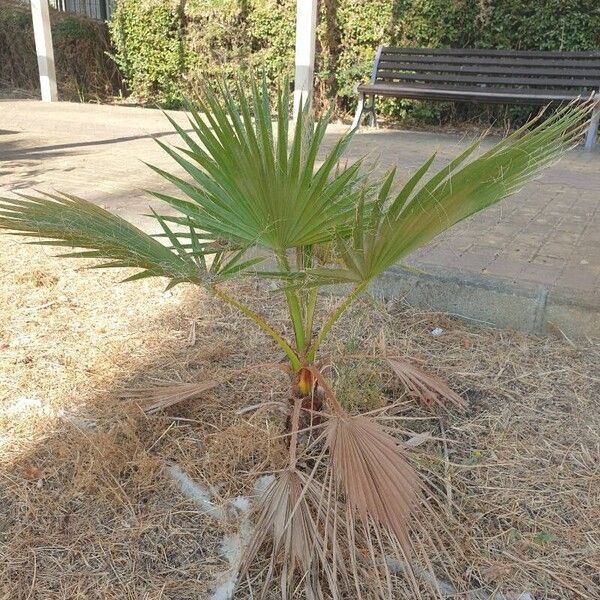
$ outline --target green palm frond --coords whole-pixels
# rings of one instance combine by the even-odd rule
[[[152,167],[183,193],[183,199],[161,193],[153,194],[169,206],[169,214],[152,213],[163,231],[157,236],[149,236],[126,221],[86,201],[69,195],[21,196],[14,199],[0,198],[0,228],[22,235],[42,238],[38,243],[80,249],[67,256],[104,260],[98,266],[139,268],[129,280],[155,276],[168,277],[170,286],[189,281],[207,287],[250,317],[283,348],[296,368],[302,353],[312,358],[336,319],[373,278],[451,226],[515,192],[579,141],[594,106],[590,103],[571,104],[543,121],[532,122],[483,153],[478,140],[432,177],[426,178],[435,157],[428,159],[399,191],[393,192],[395,172],[391,171],[378,183],[359,161],[341,169],[340,161],[353,133],[341,137],[324,156],[320,155],[330,115],[314,123],[307,104],[291,127],[289,121],[289,88],[286,83],[277,94],[277,121],[273,124],[265,79],[261,85],[252,80],[250,95],[244,95],[242,83],[237,83],[232,92],[227,86],[208,88],[196,106],[188,107],[192,134],[170,120],[185,146],[175,149],[158,142],[186,173],[183,178]],[[295,350],[256,313],[217,289],[212,284],[250,274],[278,281],[287,301],[294,332]],[[313,288],[334,283],[352,284],[353,290],[326,322],[315,341],[314,320],[317,292]],[[251,252],[257,245],[273,252],[277,265],[273,270],[256,270],[261,259]]]
[[[379,197],[367,213],[359,206],[352,236],[347,239],[339,236],[336,243],[337,254],[344,268],[317,268],[306,274],[309,285],[322,285],[328,283],[363,283],[370,280],[453,225],[515,193],[579,141],[585,129],[592,105],[581,104],[567,106],[533,128],[531,123],[515,132],[478,157],[472,158],[480,144],[481,139],[472,144],[459,156],[424,183],[424,178],[435,157],[428,159],[395,196],[389,197],[393,172],[388,174],[381,184]]]
[[[185,281],[200,283],[200,270],[192,255],[171,250],[127,221],[85,200],[66,194],[44,194],[40,197],[21,195],[17,198],[0,198],[0,229],[6,229],[15,234],[43,239],[29,243],[48,245],[66,248],[79,248],[83,250],[68,253],[60,256],[105,260],[97,267],[134,267],[142,270],[127,280],[132,280],[155,276],[168,277],[171,281],[170,286]]]
[[[290,248],[312,245],[329,241],[342,232],[350,233],[358,197],[366,175],[360,173],[360,160],[344,169],[339,169],[339,162],[351,138],[351,132],[339,139],[317,168],[317,156],[323,142],[330,115],[325,116],[313,125],[308,106],[298,115],[293,132],[289,130],[289,88],[285,84],[277,97],[277,126],[273,128],[266,84],[263,80],[262,87],[253,82],[251,98],[247,99],[239,84],[233,92],[225,87],[218,89],[207,88],[197,106],[189,106],[191,125],[195,133],[194,138],[170,118],[186,147],[174,149],[159,142],[161,146],[188,174],[189,178],[183,179],[156,167],[152,168],[184,193],[185,199],[157,193],[156,197],[169,204],[190,219],[194,226],[210,239],[226,239],[234,243],[263,246],[281,253]],[[166,220],[180,221],[179,217],[164,216]]]

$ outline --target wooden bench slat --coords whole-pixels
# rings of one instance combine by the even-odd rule
[[[504,74],[511,74],[528,75],[535,77],[544,75],[548,76],[569,77],[571,73],[578,78],[595,79],[600,79],[599,72],[595,72],[588,67],[572,66],[561,67],[558,65],[550,67],[507,66],[489,65],[449,65],[432,63],[428,65],[421,63],[416,63],[409,60],[391,62],[382,58],[379,64],[379,70],[392,71],[399,71],[403,70],[414,71],[461,73]],[[598,69],[600,70],[600,58]]]
[[[441,65],[439,64],[473,65],[480,67],[486,65],[516,66],[533,68],[536,67],[565,67],[597,69],[600,68],[600,53],[594,57],[583,58],[579,60],[572,58],[566,58],[562,60],[543,58],[511,58],[501,59],[490,57],[463,57],[447,55],[433,56],[423,56],[413,55],[404,58],[416,63],[430,64]],[[393,62],[390,56],[382,54],[382,60],[389,62]]]
[[[600,79],[594,80],[578,79],[565,79],[567,78],[556,79],[529,77],[519,77],[495,76],[476,74],[466,74],[462,75],[454,74],[439,74],[420,72],[412,73],[386,72],[378,71],[377,80],[386,80],[415,81],[451,83],[455,82],[462,83],[471,83],[479,85],[511,85],[528,86],[552,88],[588,88],[591,90],[600,86]]]
[[[411,54],[434,55],[477,56],[507,57],[512,58],[534,58],[538,57],[563,59],[568,57],[581,58],[587,57],[594,58],[599,55],[599,51],[542,51],[544,50],[530,51],[512,50],[457,48],[438,48],[432,49],[428,48],[392,47],[384,47],[382,49],[382,54]]]

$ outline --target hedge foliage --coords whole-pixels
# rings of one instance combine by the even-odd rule
[[[111,47],[109,34],[105,24],[74,15],[57,12],[51,8],[50,16],[59,95],[63,100],[100,100],[118,93],[121,83],[118,70],[107,54]],[[30,4],[6,0],[0,0],[0,88],[10,89],[12,94],[31,96],[39,94],[39,81]]]
[[[368,77],[377,44],[414,45],[430,47],[484,47],[493,48],[587,50],[600,48],[600,3],[596,0],[320,0],[316,76],[319,104],[324,105],[334,102],[341,111],[351,110],[356,100],[353,86]],[[119,0],[111,27],[116,57],[132,92],[143,100],[175,105],[206,77],[229,76],[244,68],[263,68],[271,80],[282,75],[293,75],[295,0]],[[385,101],[384,111],[405,116],[409,114],[438,120],[458,109],[449,105],[391,101]]]
[[[109,27],[115,51],[113,56],[122,73],[125,74],[128,87],[141,101],[154,101],[167,105],[177,102],[181,97],[184,77],[192,65],[190,52],[183,40],[183,26],[181,11],[178,3],[161,0],[136,0],[127,2],[120,2]]]

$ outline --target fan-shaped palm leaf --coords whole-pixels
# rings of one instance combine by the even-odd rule
[[[179,239],[180,233],[175,233],[160,215],[154,214],[172,246],[168,247],[122,218],[78,197],[66,194],[42,194],[41,198],[21,194],[19,198],[0,198],[0,229],[7,229],[16,234],[45,239],[29,243],[55,246],[87,249],[60,255],[64,257],[109,260],[96,264],[97,268],[116,267],[130,267],[142,270],[125,280],[130,281],[153,276],[170,278],[169,287],[184,282],[206,285],[234,277],[244,270],[260,262],[262,258],[242,259],[246,248],[231,248],[226,244],[220,244],[201,242],[195,230],[188,225],[190,243],[184,246]]]
[[[152,237],[118,216],[80,198],[65,194],[44,194],[40,197],[22,195],[18,198],[0,198],[0,228],[9,230],[17,234],[45,239],[30,243],[69,248],[82,248],[86,250],[61,255],[66,257],[100,259],[105,260],[98,267],[134,267],[142,270],[128,280],[152,276],[165,276],[175,283],[186,281],[200,283],[200,271],[192,257],[169,249]]]
[[[184,200],[163,194],[154,194],[185,214],[197,228],[213,239],[223,238],[239,243],[260,245],[282,253],[287,249],[330,241],[340,231],[350,231],[363,176],[359,172],[360,160],[345,169],[339,170],[339,161],[351,138],[351,133],[340,138],[317,169],[316,164],[318,152],[322,145],[330,115],[325,115],[313,126],[308,105],[299,114],[289,143],[289,94],[287,85],[279,92],[277,101],[278,115],[276,132],[271,124],[271,111],[265,81],[261,89],[253,82],[251,100],[247,99],[240,86],[233,92],[226,88],[216,90],[208,87],[196,106],[190,106],[190,123],[196,135],[195,140],[171,118],[171,122],[187,147],[175,149],[158,142],[191,177],[192,182],[172,175],[161,169],[152,167],[188,197]],[[181,223],[180,218],[164,217]]]

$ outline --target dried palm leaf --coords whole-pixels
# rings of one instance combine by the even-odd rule
[[[408,549],[412,514],[417,504],[419,491],[421,486],[417,475],[401,455],[396,440],[371,419],[363,416],[351,416],[343,414],[330,417],[327,427],[326,444],[329,450],[334,474],[337,482],[351,510],[356,512],[366,526],[370,521],[382,525],[395,535],[403,548]]]
[[[337,598],[338,575],[343,580],[347,578],[334,530],[330,517],[333,513],[324,488],[318,482],[292,467],[279,474],[262,496],[259,512],[253,536],[248,545],[240,571],[241,578],[247,574],[259,550],[269,537],[272,543],[271,562],[264,583],[264,592],[272,579],[275,568],[279,565],[281,570],[281,589],[283,598],[292,597],[288,592],[296,574],[303,580],[308,595],[321,598],[321,579],[325,579],[333,595]]]
[[[137,403],[144,412],[148,414],[155,413],[168,407],[184,401],[197,398],[202,393],[216,387],[223,382],[215,380],[208,380],[198,383],[186,383],[172,384],[164,382],[153,387],[126,391],[122,396]]]
[[[413,396],[428,406],[437,405],[446,409],[446,402],[461,410],[465,410],[467,406],[466,401],[456,393],[446,384],[436,377],[422,370],[407,360],[400,358],[393,358],[387,357],[387,362],[395,373]]]

